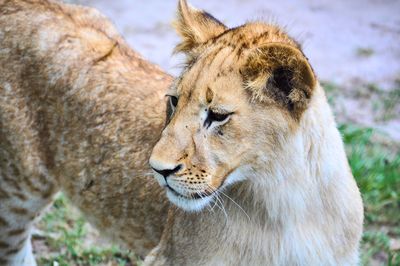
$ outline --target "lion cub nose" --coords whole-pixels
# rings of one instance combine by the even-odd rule
[[[182,169],[183,164],[180,164],[172,168],[173,167],[168,167],[163,168],[160,164],[155,165],[151,163],[150,164],[152,169],[161,175],[165,178],[166,178],[171,175],[177,172]]]

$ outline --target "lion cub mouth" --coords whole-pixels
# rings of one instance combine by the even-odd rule
[[[217,192],[217,190],[194,193],[187,195],[181,194],[168,184],[165,185],[167,198],[175,205],[187,211],[192,212],[196,212],[200,211],[212,203]]]
[[[189,196],[181,194],[168,184],[165,185],[166,189],[168,190],[176,196],[185,198],[189,200],[198,199],[204,199],[204,198],[213,196],[217,191],[218,190],[211,191],[207,191],[195,193],[193,193]]]

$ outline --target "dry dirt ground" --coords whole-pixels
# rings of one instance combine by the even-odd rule
[[[337,90],[335,111],[340,122],[351,122],[380,129],[396,140],[400,142],[400,83],[400,4],[399,0],[347,0],[330,1],[304,0],[298,1],[286,0],[276,1],[254,0],[190,0],[189,2],[194,6],[208,11],[227,25],[232,27],[240,25],[250,20],[262,20],[276,23],[286,27],[290,34],[301,42],[304,50],[320,79],[330,84],[330,88]],[[177,0],[120,0],[116,1],[102,0],[67,0],[69,2],[92,6],[98,9],[110,18],[132,47],[152,62],[159,64],[162,68],[172,74],[177,75],[182,58],[178,56],[171,57],[171,52],[179,39],[170,26],[175,14]]]

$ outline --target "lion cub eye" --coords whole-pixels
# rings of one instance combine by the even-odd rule
[[[219,123],[220,124],[228,120],[228,118],[234,113],[218,113],[214,111],[210,110],[209,109],[206,120],[204,122],[204,126],[207,128],[209,128],[213,122]]]
[[[178,98],[175,96],[166,94],[168,95],[165,96],[168,96],[168,100],[166,108],[166,123],[167,125],[170,121],[175,111],[176,107],[178,103]]]
[[[178,103],[178,98],[175,96],[169,95],[169,99],[171,107],[174,109],[175,109]]]
[[[222,122],[223,121],[229,117],[231,115],[228,113],[224,114],[220,113],[217,113],[210,110],[208,114],[208,119],[212,121]]]

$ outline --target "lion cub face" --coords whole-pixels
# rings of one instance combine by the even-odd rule
[[[168,198],[175,204],[184,209],[191,211],[200,210],[209,204],[220,190],[231,184],[250,178],[250,173],[264,168],[269,161],[274,160],[274,152],[283,147],[285,138],[294,130],[310,99],[315,82],[311,68],[295,42],[277,28],[259,23],[250,24],[234,29],[228,29],[221,23],[206,13],[194,9],[188,6],[185,1],[181,1],[179,7],[179,17],[176,26],[183,39],[182,43],[177,46],[177,50],[187,53],[189,63],[168,94],[168,123],[153,151],[150,162],[159,183],[166,188]]]
[[[179,206],[188,210],[197,210],[205,206],[213,197],[213,193],[224,186],[239,180],[244,177],[240,171],[241,167],[247,164],[252,160],[249,151],[254,143],[252,139],[253,126],[258,123],[251,119],[251,111],[248,104],[248,97],[241,88],[241,83],[239,75],[234,71],[218,78],[210,78],[206,73],[216,73],[211,69],[204,69],[199,61],[193,68],[183,75],[176,88],[170,92],[169,103],[171,110],[169,123],[162,133],[162,137],[155,147],[151,159],[151,166],[159,172],[155,174],[160,184],[166,187],[168,196],[171,201]],[[172,170],[166,173],[160,171],[166,169]],[[193,82],[199,76],[197,82]]]

